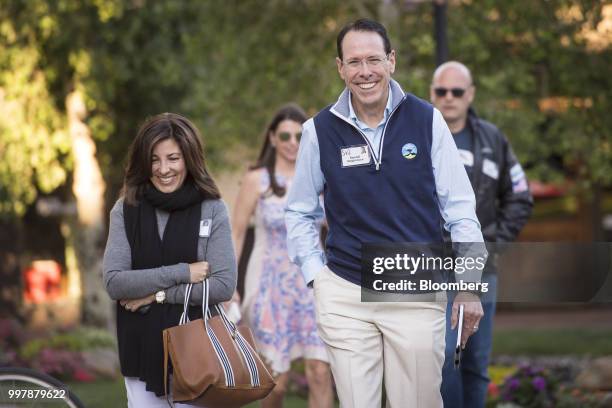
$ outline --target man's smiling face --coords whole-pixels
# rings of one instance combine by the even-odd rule
[[[383,38],[378,33],[371,31],[349,31],[342,40],[342,52],[343,60],[337,59],[337,65],[340,76],[345,82],[347,88],[351,91],[353,107],[358,111],[370,110],[386,106],[388,95],[388,89],[391,76],[395,68],[395,54],[393,50],[386,56]]]

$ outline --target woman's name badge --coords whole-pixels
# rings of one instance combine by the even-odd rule
[[[212,219],[205,219],[200,221],[199,234],[200,237],[209,237],[210,235],[210,230],[212,222]]]
[[[343,148],[341,149],[342,167],[348,167],[366,165],[370,164],[371,159],[367,145],[363,145],[359,146],[354,146]]]

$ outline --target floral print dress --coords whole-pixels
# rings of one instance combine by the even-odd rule
[[[245,291],[242,304],[242,313],[253,332],[260,354],[276,374],[288,371],[292,360],[299,358],[316,359],[328,362],[324,344],[317,334],[313,291],[307,287],[299,268],[289,260],[286,241],[287,235],[284,219],[284,209],[287,194],[281,198],[270,192],[268,171],[262,170],[260,181],[260,195],[255,212],[255,241],[253,251],[250,257],[245,280]],[[290,181],[276,174],[279,185],[283,185],[288,189]]]

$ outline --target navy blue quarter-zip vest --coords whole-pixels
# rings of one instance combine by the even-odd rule
[[[326,242],[327,265],[336,274],[356,284],[361,284],[361,252],[363,243],[386,243],[414,242],[429,243],[442,242],[442,233],[431,156],[433,107],[411,94],[407,94],[390,115],[382,136],[382,163],[377,171],[373,156],[369,165],[342,166],[342,148],[367,145],[365,137],[348,119],[337,116],[328,107],[317,114],[314,118],[320,153],[320,165],[325,179],[324,202],[329,231]]]

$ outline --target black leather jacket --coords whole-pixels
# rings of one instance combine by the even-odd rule
[[[475,193],[477,206],[476,212],[480,223],[485,242],[509,242],[514,241],[532,213],[533,199],[529,190],[526,186],[527,180],[507,139],[497,127],[491,123],[477,117],[473,109],[469,110],[468,117],[468,124],[471,128],[474,136],[472,152],[474,156],[473,174],[471,182]],[[492,160],[498,167],[498,178],[496,179],[483,172],[483,163],[485,159]]]

